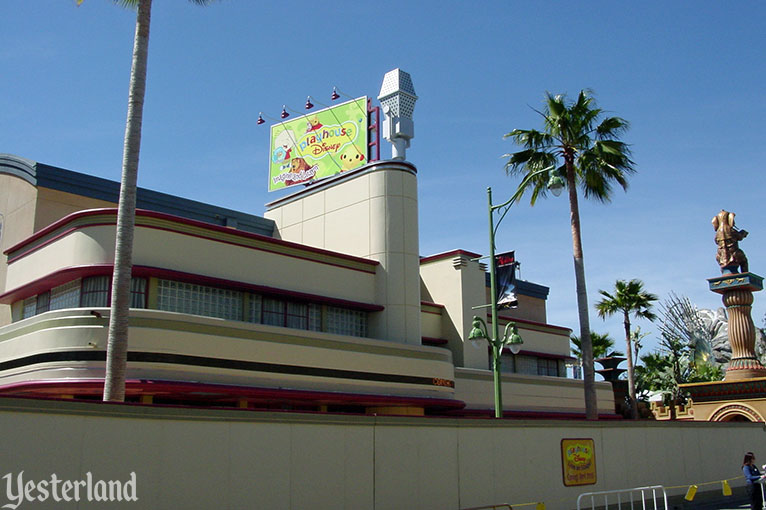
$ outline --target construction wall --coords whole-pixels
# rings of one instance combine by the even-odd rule
[[[700,491],[720,491],[720,480],[729,478],[733,488],[743,485],[740,467],[744,451],[752,449],[760,459],[765,437],[763,424],[723,423],[512,421],[268,413],[245,410],[213,410],[0,398],[0,505],[7,503],[7,479],[16,480],[22,469],[24,481],[50,480],[53,473],[60,480],[84,480],[89,472],[94,480],[126,480],[135,472],[137,502],[124,502],[111,507],[130,508],[378,509],[457,509],[504,502],[517,506],[528,502],[544,502],[547,510],[574,509],[579,493],[650,485],[683,486],[670,491],[681,495],[689,484],[700,484]],[[563,438],[593,438],[595,446],[597,484],[578,487],[563,487],[560,446]]]

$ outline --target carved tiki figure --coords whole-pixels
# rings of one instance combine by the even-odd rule
[[[748,263],[747,258],[743,250],[738,247],[738,242],[746,237],[749,233],[745,230],[740,230],[735,227],[735,213],[722,210],[712,220],[713,227],[716,231],[715,237],[715,241],[718,247],[716,255],[716,259],[720,265],[722,273],[727,273],[748,272]]]

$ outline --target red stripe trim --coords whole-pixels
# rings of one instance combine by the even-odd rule
[[[189,382],[184,381],[146,380],[126,380],[126,395],[150,395],[168,398],[219,401],[230,399],[242,399],[273,403],[296,403],[354,405],[413,405],[434,408],[461,409],[466,405],[463,401],[452,399],[352,393],[297,390]],[[103,390],[104,380],[84,379],[62,381],[33,381],[10,384],[0,387],[1,396],[35,395],[40,396],[53,396],[65,394],[84,395],[102,394]]]
[[[177,232],[171,229],[166,229],[151,225],[140,225],[137,218],[144,217],[160,219],[197,227],[242,238],[260,241],[264,243],[295,249],[306,252],[350,261],[370,266],[369,272],[374,273],[379,262],[373,260],[317,248],[243,231],[154,211],[136,209],[137,226],[152,228]],[[73,227],[65,232],[22,254],[15,256],[14,260],[24,256],[60,237],[75,230],[91,226],[114,225],[116,221],[116,208],[102,208],[75,212],[70,214],[35,233],[26,239],[7,249],[4,253],[10,257],[12,253],[25,247],[65,226],[66,224],[78,219],[87,217],[108,214],[115,216],[114,222],[82,225]],[[182,232],[177,233],[197,237],[201,237],[217,241],[265,251],[272,251],[265,248],[236,243],[219,239]],[[327,263],[327,262],[291,254],[285,254],[277,250],[277,254],[298,258],[305,258],[314,262]]]
[[[499,325],[503,325],[509,322],[515,322],[521,324],[528,324],[561,331],[560,334],[564,334],[568,335],[572,330],[569,328],[538,322],[529,320],[511,317],[509,316],[499,315],[498,318]],[[491,319],[491,314],[488,312],[487,317]]]
[[[518,355],[524,355],[535,356],[539,358],[553,359],[558,360],[573,360],[577,358],[568,355],[564,355],[558,354],[541,352],[524,350],[520,350]],[[503,353],[510,353],[510,348],[504,346]]]
[[[459,249],[450,251],[425,257],[421,257],[420,262],[421,264],[440,260],[448,258],[453,258],[456,256],[463,255],[473,259],[474,258],[479,258],[483,255]]]
[[[15,250],[15,246],[9,249],[4,252],[8,258],[8,265],[37,251],[74,232],[83,228],[102,226],[114,226],[116,223],[108,222],[96,222],[85,225],[75,226],[65,229],[39,244],[33,245],[27,250],[11,256],[11,252]],[[27,245],[23,241],[17,245],[20,249]]]
[[[10,304],[19,300],[45,292],[59,285],[81,278],[85,277],[111,274],[113,270],[113,265],[109,264],[96,264],[98,265],[80,266],[75,266],[62,269],[37,279],[22,286],[18,287],[0,295],[0,304]],[[135,272],[133,274],[137,276]]]
[[[384,306],[300,292],[266,286],[251,284],[212,277],[147,266],[133,265],[132,275],[138,277],[153,277],[178,280],[186,282],[227,288],[264,294],[294,298],[300,300],[332,305],[364,311],[383,311]],[[14,302],[43,292],[61,284],[84,277],[113,274],[113,264],[99,264],[87,266],[76,266],[62,269],[22,286],[0,295],[0,304],[10,304]]]
[[[423,336],[425,337],[422,337],[422,344],[426,345],[439,346],[445,345],[449,343],[447,339],[428,337]]]
[[[445,305],[435,303],[426,301],[421,301],[421,305],[425,306],[429,306],[436,307],[444,309],[445,307]]]

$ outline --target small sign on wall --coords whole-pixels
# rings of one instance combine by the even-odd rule
[[[595,450],[593,439],[579,438],[561,439],[562,469],[564,486],[592,485],[597,483]]]

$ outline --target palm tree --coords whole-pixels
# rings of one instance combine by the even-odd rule
[[[610,201],[613,181],[626,190],[627,186],[626,175],[635,171],[628,146],[617,139],[628,127],[628,122],[618,117],[607,117],[598,122],[602,114],[589,92],[581,91],[574,103],[567,105],[565,96],[546,94],[546,104],[543,112],[538,112],[543,117],[544,131],[515,129],[503,137],[510,138],[525,149],[505,156],[509,158],[505,168],[509,175],[529,175],[539,171],[537,176],[521,182],[523,187],[532,188],[531,201],[533,206],[538,196],[546,196],[548,180],[543,169],[552,168],[565,179],[569,195],[570,217],[580,334],[582,344],[586,417],[591,420],[598,419],[592,344],[591,340],[577,190],[578,186],[585,197],[603,202]]]
[[[631,342],[632,337],[630,317],[631,313],[637,318],[645,318],[653,321],[656,317],[652,310],[652,303],[658,299],[656,295],[646,292],[643,288],[643,283],[636,278],[628,282],[621,280],[616,280],[614,294],[602,290],[598,291],[604,298],[595,305],[600,318],[605,318],[618,312],[622,312],[625,331],[630,402],[632,419],[638,419],[636,400],[635,378]]]
[[[111,306],[107,349],[106,370],[103,401],[124,401],[125,391],[125,380],[128,346],[128,326],[131,291],[132,256],[135,218],[137,179],[146,78],[152,0],[119,0],[124,7],[137,7],[137,17],[129,91],[128,109],[124,142],[122,173],[118,207]],[[202,6],[210,0],[189,0]]]
[[[623,354],[611,350],[614,345],[614,341],[608,334],[602,334],[591,331],[591,337],[594,360],[610,354],[621,355]],[[570,340],[574,346],[570,349],[572,353],[581,363],[582,359],[582,344],[579,336],[571,335]]]
[[[612,350],[614,343],[613,339],[607,334],[601,334],[591,331],[591,337],[593,354],[594,360],[609,355],[621,356],[623,354]],[[575,335],[571,335],[570,340],[573,345],[571,349],[572,354],[576,357],[580,368],[582,368],[582,362],[583,358],[582,353],[582,344],[579,336]]]

